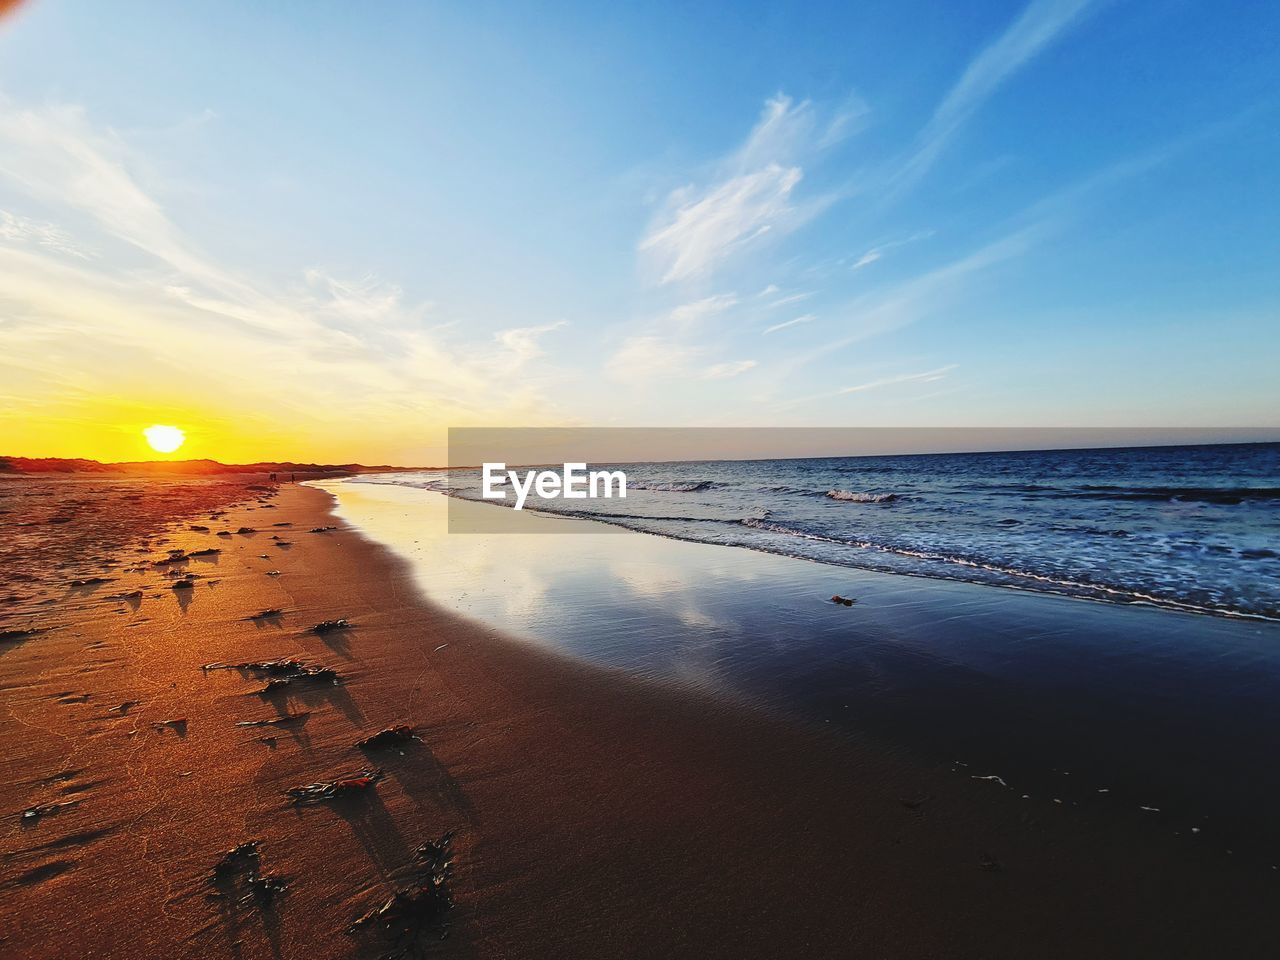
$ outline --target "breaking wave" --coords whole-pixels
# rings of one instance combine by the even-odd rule
[[[826,491],[825,496],[833,500],[847,502],[874,504],[881,504],[894,502],[900,498],[894,493],[871,493],[847,491],[836,489]]]
[[[717,485],[710,481],[684,481],[661,482],[627,481],[630,489],[658,492],[693,493],[712,489]]]

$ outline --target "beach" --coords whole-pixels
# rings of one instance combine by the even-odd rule
[[[242,480],[7,480],[4,489],[6,553],[0,677],[5,702],[1,953],[23,957],[345,957],[386,955],[397,947],[377,919],[347,933],[352,922],[421,879],[420,844],[440,843],[445,908],[432,911],[410,945],[431,955],[470,957],[1196,957],[1265,955],[1275,945],[1277,872],[1249,852],[1142,825],[1143,810],[1119,817],[998,786],[986,767],[970,771],[889,745],[884,731],[773,709],[767,696],[561,649],[480,615],[433,599],[420,567],[355,527],[328,489]],[[214,869],[228,849],[257,840],[260,872],[284,888],[265,898],[215,880]],[[301,678],[263,694],[268,678],[232,666],[287,658],[337,671],[338,683]],[[287,790],[380,769],[383,779],[314,804],[296,805]],[[530,585],[471,577],[470,589],[518,608]],[[403,724],[417,737],[387,749],[358,749],[355,741]],[[41,523],[59,515],[57,551],[19,523]],[[102,524],[80,506],[88,498],[130,523]],[[620,553],[645,534],[608,535]],[[909,594],[922,580],[884,575]],[[673,543],[673,548],[734,552],[732,548]]]

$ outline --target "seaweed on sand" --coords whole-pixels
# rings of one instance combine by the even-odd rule
[[[281,608],[269,608],[249,616],[244,619],[251,621],[267,620],[282,617],[285,611]]]
[[[327,683],[336,685],[340,679],[338,674],[333,668],[305,666],[300,669],[280,676],[276,676],[269,680],[260,693],[266,695],[273,694],[293,685],[307,683]]]
[[[201,668],[206,671],[217,670],[236,670],[257,676],[269,678],[267,684],[259,693],[270,694],[296,683],[324,683],[337,684],[340,678],[336,670],[326,667],[312,666],[293,658],[266,661],[255,661],[239,663],[223,663],[219,662],[206,664]]]
[[[383,902],[359,917],[347,928],[347,934],[353,934],[368,929],[375,930],[388,949],[381,955],[386,960],[425,956],[431,940],[441,940],[448,936],[448,915],[454,903],[449,885],[452,871],[451,842],[454,834],[451,830],[437,840],[424,843],[416,850],[414,876],[411,883],[395,891]]]
[[[286,793],[291,797],[294,805],[309,805],[346,798],[359,795],[370,789],[384,778],[382,770],[360,770],[345,774],[329,781],[321,781],[289,789]]]
[[[289,713],[273,718],[258,720],[236,722],[236,727],[253,727],[284,726],[290,724],[304,722],[310,715],[310,711],[302,711],[295,713]]]
[[[405,725],[398,725],[383,729],[377,733],[357,741],[355,747],[366,750],[377,750],[405,746],[420,739],[416,734],[412,727]]]
[[[258,841],[249,841],[227,851],[214,867],[209,882],[215,889],[214,897],[228,897],[239,906],[253,902],[264,908],[270,907],[277,896],[287,888],[289,880],[280,876],[262,873]]]
[[[0,642],[13,642],[30,638],[44,632],[48,628],[34,627],[29,628],[7,629],[0,629]]]

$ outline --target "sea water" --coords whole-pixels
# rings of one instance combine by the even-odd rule
[[[808,459],[626,464],[627,498],[539,501],[538,509],[567,516],[588,517],[660,536],[747,548],[841,566],[1023,588],[1102,600],[1145,603],[1197,612],[1280,619],[1280,443],[1228,445]],[[477,501],[483,492],[479,471],[429,472],[362,477],[359,481],[418,486]]]

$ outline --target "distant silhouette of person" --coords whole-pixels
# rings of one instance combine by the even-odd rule
[[[291,473],[290,482],[296,482],[296,475],[295,473]]]

